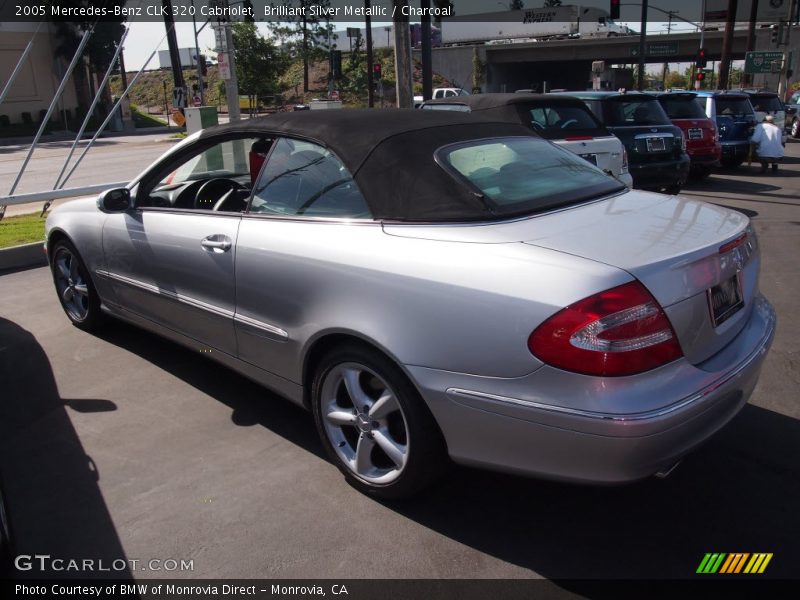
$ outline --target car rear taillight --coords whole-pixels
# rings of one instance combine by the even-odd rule
[[[528,345],[530,352],[546,363],[565,370],[589,375],[606,376],[621,376],[639,373],[656,368],[680,358],[683,354],[671,325],[660,305],[640,282],[634,281],[586,298],[563,309],[542,323],[529,337]]]
[[[626,148],[623,147],[622,162],[622,167],[621,171],[625,174],[628,170],[629,163],[628,154]]]

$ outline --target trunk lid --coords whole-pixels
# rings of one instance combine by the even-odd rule
[[[636,191],[631,191],[608,199],[513,222],[475,226],[385,226],[388,234],[481,243],[505,243],[517,241],[586,258],[625,270],[644,284],[663,307],[673,326],[686,356],[693,363],[702,362],[726,346],[746,323],[758,285],[759,262],[756,241],[745,215],[722,207],[679,197]],[[730,288],[715,288],[732,280],[741,286],[743,306],[724,319],[713,322],[710,296],[731,292]]]

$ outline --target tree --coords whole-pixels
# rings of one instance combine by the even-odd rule
[[[278,50],[272,40],[264,38],[260,35],[254,22],[245,21],[232,24],[232,30],[238,87],[242,94],[264,97],[275,94],[278,87],[277,81],[289,65],[285,55]]]
[[[287,41],[294,55],[301,57],[303,61],[303,86],[304,92],[309,92],[309,62],[315,59],[321,59],[329,49],[327,40],[334,27],[328,22],[321,22],[319,17],[320,9],[312,10],[312,7],[330,8],[330,0],[283,0],[283,6],[287,8],[303,8],[300,15],[287,17],[289,25],[274,28],[275,34]]]
[[[524,4],[523,0],[512,0],[509,4],[509,9],[512,10],[521,10],[524,8]]]
[[[548,8],[556,7],[560,7],[562,4],[562,0],[545,0],[543,7]]]
[[[666,78],[666,88],[685,88],[689,87],[688,82],[687,76],[676,71],[670,71]]]

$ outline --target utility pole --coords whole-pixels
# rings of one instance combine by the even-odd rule
[[[392,0],[395,9],[394,24],[395,60],[397,108],[413,108],[413,104],[410,37],[408,17],[402,15],[401,8],[408,5],[407,0]]]
[[[755,50],[755,29],[757,17],[758,5],[759,0],[751,0],[751,8],[749,17],[748,32],[746,44],[746,52],[750,52]],[[746,87],[752,85],[752,75],[746,72],[742,74],[742,84]]]
[[[371,4],[371,0],[364,0],[365,14],[366,38],[367,70],[368,98],[368,108],[374,108],[374,90],[373,55],[372,29],[371,24],[371,17],[370,12]]]
[[[666,80],[668,69],[668,61],[663,62],[662,79],[662,89],[666,89]],[[673,15],[678,13],[680,11],[668,11],[668,16],[667,35],[671,35],[671,26]]]
[[[174,97],[177,101],[175,108],[182,109],[186,107],[186,93],[185,82],[183,78],[181,63],[174,26],[173,9],[171,0],[162,0],[163,16],[166,29],[171,64],[173,75],[174,88],[176,91]]]
[[[217,19],[216,25],[212,25],[215,31],[216,49],[218,53],[218,63],[220,67],[220,77],[224,80],[228,107],[229,122],[239,121],[241,117],[240,110],[233,41],[230,22],[226,19]],[[215,6],[224,9],[228,9],[228,0],[209,0],[209,8]]]
[[[720,89],[726,90],[729,86],[729,81],[731,57],[734,29],[738,4],[738,0],[728,0],[728,5],[726,19],[726,24],[723,41],[722,52],[720,62],[718,84]]]
[[[637,88],[640,92],[644,89],[645,71],[646,37],[648,0],[642,0],[641,15],[641,27],[639,43],[638,72],[638,77]]]
[[[204,89],[202,68],[201,66],[199,45],[198,38],[198,31],[196,25],[195,11],[192,11],[192,20],[194,36],[195,46],[196,65],[198,82],[198,90],[201,101],[201,105],[205,105]],[[192,7],[194,10],[194,0],[190,2]]]
[[[427,9],[430,9],[431,0],[421,0],[420,5],[424,12],[421,21],[421,49],[422,71],[423,100],[431,100],[433,91],[432,78],[432,55],[431,22],[430,14]]]
[[[785,98],[785,92],[789,85],[788,65],[791,31],[794,18],[797,13],[797,6],[798,0],[791,0],[790,6],[785,28],[785,38],[780,41],[784,44],[780,75],[777,93],[783,101]]]

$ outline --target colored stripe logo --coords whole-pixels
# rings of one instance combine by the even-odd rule
[[[696,571],[699,574],[762,574],[766,569],[773,556],[773,553],[706,553]]]

